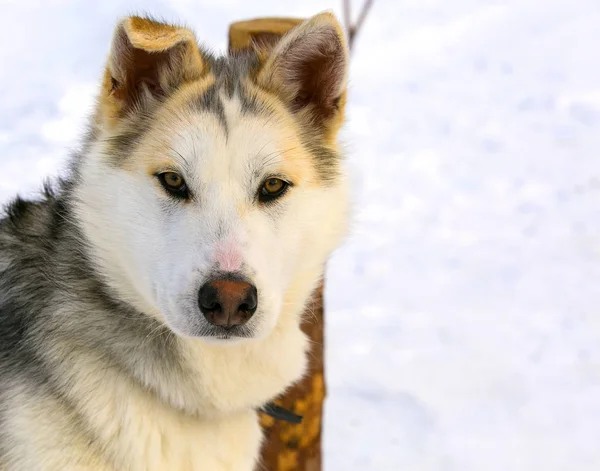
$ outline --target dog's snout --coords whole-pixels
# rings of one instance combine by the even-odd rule
[[[250,319],[257,309],[258,299],[256,287],[247,282],[227,279],[216,279],[206,283],[200,288],[198,300],[200,309],[208,322],[214,325],[228,328],[245,324]]]

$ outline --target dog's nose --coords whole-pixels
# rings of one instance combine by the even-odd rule
[[[244,281],[237,281],[226,279],[216,279],[206,283],[200,288],[198,302],[201,311],[210,324],[227,328],[244,324],[250,319],[257,309],[257,291],[256,287]]]

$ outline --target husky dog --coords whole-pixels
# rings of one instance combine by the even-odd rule
[[[299,327],[304,306],[322,275],[325,260],[343,238],[347,223],[347,185],[336,137],[343,120],[348,57],[342,29],[333,15],[324,12],[300,24],[275,44],[258,46],[238,55],[216,58],[199,48],[191,30],[141,17],[128,17],[117,25],[89,131],[67,174],[35,201],[13,200],[0,223],[0,471],[252,470],[258,465],[261,436],[256,411],[304,374],[307,341]]]

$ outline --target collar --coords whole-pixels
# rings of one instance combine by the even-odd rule
[[[303,416],[298,415],[290,410],[277,405],[273,402],[269,402],[257,410],[260,412],[270,416],[276,419],[286,421],[293,424],[299,424],[303,421]]]

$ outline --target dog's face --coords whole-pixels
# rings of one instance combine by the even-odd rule
[[[276,44],[235,57],[215,59],[199,50],[189,30],[138,18],[128,18],[117,27],[95,118],[90,149],[79,163],[75,210],[94,252],[99,271],[119,295],[139,309],[163,321],[176,333],[223,344],[268,336],[288,310],[299,311],[317,281],[325,261],[344,233],[347,213],[345,182],[335,138],[343,119],[347,56],[342,30],[332,15],[321,14],[300,25]]]

